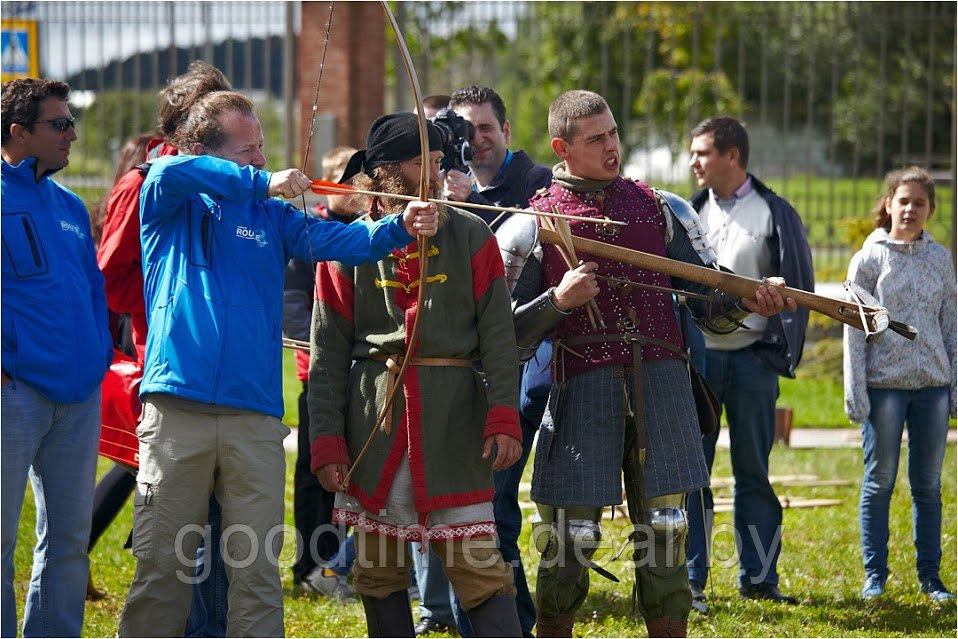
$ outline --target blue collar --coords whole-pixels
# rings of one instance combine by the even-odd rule
[[[49,171],[44,175],[37,178],[36,173],[36,166],[37,160],[35,156],[27,156],[16,165],[12,165],[4,160],[3,163],[4,167],[10,167],[5,169],[11,177],[15,177],[38,185],[43,179],[49,177],[60,169]]]

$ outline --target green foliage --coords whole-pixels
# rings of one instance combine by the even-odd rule
[[[295,356],[295,350],[283,348],[283,392],[285,412],[283,418],[283,422],[291,427],[296,427],[299,423],[299,409],[298,400],[299,396],[302,391],[302,382],[296,377]]]
[[[267,98],[256,105],[257,116],[260,122],[264,138],[264,150],[267,160],[267,169],[272,170],[279,170],[290,167],[280,166],[284,160],[284,130],[293,124],[284,122],[283,117],[282,104],[268,96]]]
[[[141,92],[130,90],[104,91],[78,118],[78,139],[74,144],[75,151],[71,155],[71,174],[95,175],[111,179],[118,151],[129,138],[149,132],[155,128],[155,118],[154,113],[156,98],[152,92]]]
[[[874,221],[866,217],[843,218],[836,223],[838,227],[844,229],[844,237],[848,245],[853,251],[857,251],[863,244],[868,235],[875,230]]]
[[[104,91],[84,112],[85,126],[83,139],[78,141],[83,148],[99,149],[115,147],[122,144],[128,139],[155,129],[154,113],[156,98],[152,92],[141,92],[130,90],[121,91]]]
[[[809,378],[826,377],[832,380],[840,380],[842,373],[843,347],[842,338],[825,338],[806,345],[803,355],[802,363],[800,368],[803,378]]]
[[[635,114],[653,125],[653,130],[662,133],[668,138],[664,140],[675,154],[687,144],[688,132],[696,123],[674,117],[676,113],[684,114],[694,113],[708,105],[709,113],[737,113],[741,107],[741,103],[734,89],[723,72],[707,72],[697,69],[682,70],[673,75],[668,69],[659,69],[647,74],[633,106]]]
[[[927,137],[934,157],[948,156],[955,84],[951,61],[955,39],[955,5],[947,3],[883,3],[749,3],[655,2],[525,3],[500,12],[508,21],[515,16],[515,29],[507,29],[487,13],[467,12],[463,2],[396,3],[410,18],[405,32],[427,93],[445,93],[465,84],[487,84],[505,97],[513,128],[513,147],[527,149],[540,163],[553,161],[545,124],[548,105],[560,92],[578,87],[603,93],[619,123],[625,149],[652,136],[673,143],[686,137],[687,128],[702,118],[722,112],[792,132],[809,128],[812,134],[835,139],[827,154],[846,174],[881,173],[891,167],[895,154],[924,150]],[[664,89],[662,76],[671,84],[702,84],[719,93],[715,98],[693,91],[686,101]],[[655,105],[636,97],[642,89]],[[648,113],[653,127],[640,126]]]

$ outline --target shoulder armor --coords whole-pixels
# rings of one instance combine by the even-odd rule
[[[538,226],[535,216],[515,213],[509,216],[498,227],[495,233],[500,252],[505,268],[505,276],[509,291],[513,291],[525,264],[535,248],[538,240]]]
[[[714,266],[717,262],[717,257],[707,238],[706,231],[702,224],[698,214],[688,201],[673,193],[659,189],[653,189],[659,209],[665,217],[668,228],[666,242],[670,241],[674,230],[674,220],[678,222],[685,231],[692,246],[705,265]]]

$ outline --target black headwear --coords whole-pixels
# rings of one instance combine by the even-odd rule
[[[350,159],[339,182],[344,183],[360,172],[368,174],[377,167],[390,163],[406,161],[421,155],[418,120],[417,115],[411,112],[398,112],[382,116],[373,123],[367,136],[366,149],[357,151]],[[430,151],[442,150],[442,143],[439,131],[432,122],[426,121]]]

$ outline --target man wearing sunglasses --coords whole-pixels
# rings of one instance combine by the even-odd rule
[[[28,474],[36,500],[38,545],[24,611],[23,636],[81,636],[88,571],[87,556],[97,456],[100,414],[99,385],[112,359],[112,342],[108,329],[103,277],[97,267],[87,211],[79,197],[49,178],[67,165],[71,144],[77,138],[67,100],[70,88],[63,82],[21,78],[4,84],[2,91],[2,319],[2,373],[0,469],[2,511],[2,636],[14,636],[17,631],[13,562],[18,525]]]

